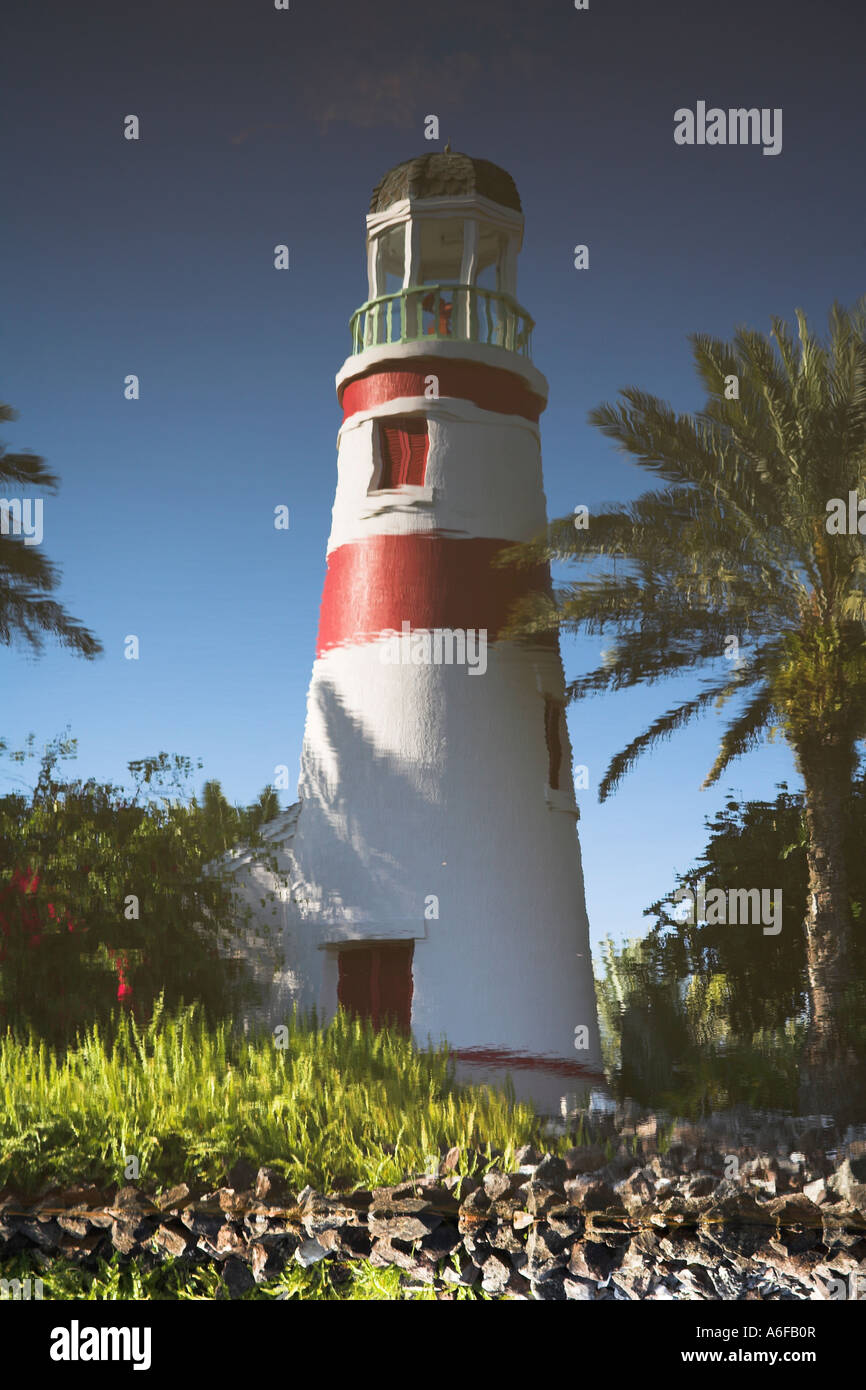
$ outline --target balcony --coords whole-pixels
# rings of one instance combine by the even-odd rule
[[[424,341],[429,338],[480,343],[501,348],[531,360],[531,334],[535,323],[522,307],[507,293],[468,284],[440,284],[408,287],[370,300],[355,311],[350,320],[353,356],[374,347],[400,343]]]

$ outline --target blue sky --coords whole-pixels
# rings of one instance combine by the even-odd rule
[[[4,41],[2,162],[5,191],[2,396],[21,416],[2,432],[7,445],[41,453],[63,482],[45,506],[45,552],[63,568],[62,602],[104,641],[105,657],[91,664],[55,648],[35,662],[18,650],[0,651],[1,732],[13,745],[33,730],[41,743],[69,724],[79,741],[79,774],[123,781],[128,760],[165,749],[199,758],[233,800],[250,801],[283,762],[297,769],[335,480],[336,372],[349,351],[348,318],[365,297],[364,218],[371,190],[388,167],[425,150],[424,116],[435,113],[454,148],[499,162],[514,175],[527,217],[518,296],[536,320],[533,359],[551,383],[541,434],[550,515],[634,496],[652,483],[586,422],[588,410],[633,383],[687,410],[702,406],[686,335],[698,331],[728,337],[741,322],[763,330],[801,306],[821,326],[833,299],[850,303],[866,288],[866,192],[861,173],[863,15],[853,3],[800,4],[603,3],[579,13],[565,0],[532,3],[299,3],[280,13],[264,3],[40,4],[12,0]],[[772,796],[776,782],[795,777],[784,745],[768,746],[742,760],[715,790],[698,790],[717,746],[718,720],[712,715],[644,759],[605,805],[583,791],[581,831],[593,941],[645,931],[644,909],[692,862],[729,787],[746,796]],[[684,681],[587,701],[570,712],[573,748],[595,787],[612,753],[696,683]],[[783,152],[768,158],[756,147],[677,147],[674,110],[697,104],[783,108]],[[564,644],[567,676],[595,661],[604,639]],[[273,508],[284,502],[292,512],[289,532],[273,530]],[[273,246],[290,245],[291,270],[273,270]],[[141,140],[122,139],[125,114],[140,116]],[[141,377],[141,400],[123,400],[126,374]],[[590,270],[573,269],[574,244],[590,246]],[[123,659],[125,634],[140,636],[141,660]]]

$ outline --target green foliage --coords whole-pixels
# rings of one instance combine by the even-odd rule
[[[804,929],[808,880],[803,796],[789,793],[783,783],[774,801],[731,802],[707,823],[711,837],[696,866],[677,878],[677,888],[688,888],[695,897],[700,880],[708,887],[734,885],[771,887],[782,891],[782,927],[778,936],[764,936],[760,926],[735,927],[684,920],[671,892],[646,910],[657,919],[648,934],[617,951],[609,940],[603,955],[603,975],[597,986],[607,1063],[622,1094],[683,1113],[699,1113],[738,1103],[787,1109],[796,1106],[796,1064],[802,1053],[808,1009],[807,953]],[[866,837],[866,778],[854,784],[849,805],[847,830],[853,934],[845,1024],[850,1037],[866,1039],[866,933],[863,910],[866,899],[866,861],[858,850]]]
[[[24,537],[0,531],[0,643],[8,646],[20,644],[38,654],[43,650],[45,634],[50,634],[63,645],[91,660],[104,649],[98,639],[65,611],[52,595],[59,585],[60,571],[47,557],[42,545],[26,545]],[[47,469],[43,459],[29,451],[10,452],[0,443],[0,495],[10,500],[16,494],[30,496],[58,490],[59,478]],[[9,405],[0,404],[0,421],[8,422],[18,417]]]
[[[557,560],[593,566],[584,578],[528,599],[514,616],[513,631],[527,633],[556,629],[615,634],[600,667],[570,683],[570,699],[656,681],[692,670],[705,672],[703,690],[664,713],[613,758],[599,789],[603,801],[639,755],[712,706],[738,701],[706,783],[716,782],[730,762],[779,726],[795,747],[831,738],[844,750],[866,735],[866,556],[861,535],[827,535],[827,502],[855,490],[866,497],[866,296],[849,311],[834,305],[827,345],[816,338],[798,312],[798,339],[786,323],[774,318],[772,337],[741,328],[730,343],[692,334],[695,364],[708,396],[700,413],[678,415],[668,404],[632,386],[622,391],[620,405],[605,404],[592,411],[589,420],[668,486],[593,515],[587,529],[577,531],[570,516],[551,523],[547,537],[504,558],[524,563]],[[725,644],[732,635],[740,641],[740,662],[724,659]],[[737,376],[739,398],[726,398],[726,377]]]
[[[61,1043],[93,1019],[106,1021],[119,1000],[141,1020],[147,1019],[157,997],[163,995],[170,1008],[197,999],[210,1018],[237,1012],[254,991],[239,961],[229,954],[245,924],[245,912],[232,896],[230,880],[206,867],[239,838],[259,846],[263,860],[272,860],[256,831],[263,818],[275,808],[268,790],[248,812],[229,807],[216,783],[207,783],[201,806],[187,791],[194,769],[190,759],[163,753],[129,763],[134,790],[61,776],[58,763],[75,755],[75,741],[66,734],[50,743],[41,756],[38,780],[29,797],[17,791],[0,799],[0,1021],[31,1028],[50,1042]],[[26,748],[9,755],[19,764],[36,755],[31,737]]]
[[[116,1255],[109,1261],[100,1258],[92,1268],[58,1258],[47,1266],[23,1255],[0,1264],[0,1278],[41,1278],[44,1299],[87,1301],[139,1300],[213,1300],[227,1295],[218,1266],[173,1259],[151,1264],[137,1258],[121,1264]],[[397,1268],[376,1269],[364,1260],[340,1263],[330,1261],[305,1268],[290,1261],[280,1275],[259,1285],[242,1296],[242,1301],[284,1300],[289,1301],[435,1301],[434,1291],[408,1292]],[[456,1290],[456,1300],[489,1300],[480,1289],[460,1288]]]
[[[34,1189],[46,1181],[66,1182],[84,1177],[103,1183],[123,1183],[126,1156],[138,1155],[142,1179],[169,1185],[183,1178],[216,1184],[237,1157],[279,1168],[295,1188],[394,1184],[407,1172],[426,1172],[428,1157],[458,1144],[462,1152],[487,1152],[481,1169],[492,1161],[494,1147],[508,1164],[518,1146],[538,1138],[538,1120],[529,1106],[513,1104],[503,1092],[455,1086],[447,1049],[419,1050],[404,1036],[347,1018],[341,1010],[326,1030],[288,1019],[288,1045],[281,1049],[270,1035],[244,1037],[224,1023],[209,1025],[196,1005],[168,1018],[158,1006],[146,1028],[126,1016],[115,1020],[110,1041],[96,1025],[64,1053],[57,1054],[39,1040],[7,1032],[0,1043],[0,1182]]]

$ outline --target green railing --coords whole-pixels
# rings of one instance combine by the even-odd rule
[[[361,306],[350,319],[353,355],[376,346],[435,338],[484,343],[531,357],[531,337],[534,321],[510,295],[472,285],[456,284],[410,286],[388,295],[379,296]]]

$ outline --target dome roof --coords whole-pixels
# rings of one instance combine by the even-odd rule
[[[370,213],[381,212],[404,198],[481,195],[507,208],[522,211],[519,195],[512,177],[503,169],[489,161],[450,151],[428,153],[399,164],[386,173],[374,190],[370,205]]]

